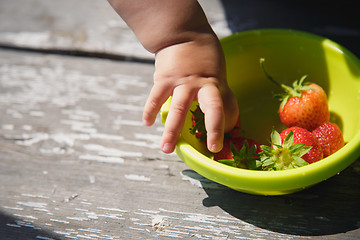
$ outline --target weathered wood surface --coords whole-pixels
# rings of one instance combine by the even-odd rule
[[[113,10],[105,0],[64,0],[60,1],[52,0],[1,0],[0,5],[0,46],[9,46],[34,49],[77,51],[81,51],[104,54],[114,54],[127,57],[132,57],[144,59],[153,59],[152,55],[145,51],[135,38],[135,36]],[[336,41],[348,48],[360,57],[360,30],[358,18],[358,8],[355,1],[344,1],[340,4],[323,4],[315,5],[309,0],[304,0],[299,3],[284,0],[270,1],[210,0],[199,0],[213,29],[220,38],[236,32],[259,28],[288,28],[306,31],[324,36]]]
[[[153,55],[147,52],[137,40],[135,36],[125,23],[115,12],[105,0],[64,0],[60,1],[52,0],[2,0],[0,3],[0,46],[6,46],[44,50],[82,51],[100,54],[114,54],[126,57],[132,57],[144,59],[153,59]],[[208,18],[219,37],[223,37],[232,34],[226,22],[220,1],[216,0],[202,0],[204,8],[208,14]]]
[[[141,117],[143,105],[152,84],[153,64],[141,60],[152,60],[153,56],[144,51],[131,32],[107,4],[100,0],[55,1],[51,0],[5,0],[0,3],[0,84],[0,239],[335,239],[360,239],[360,165],[359,160],[340,174],[307,190],[286,196],[268,197],[240,193],[203,178],[188,167],[174,154],[165,156],[158,148],[163,127],[158,119],[153,127],[143,127]],[[287,26],[293,24],[303,30],[310,30],[344,40],[345,45],[359,55],[358,41],[360,34],[353,22],[346,26],[336,24],[328,19],[319,23],[308,15],[298,21],[281,21],[292,16],[287,5],[281,5],[284,15],[265,14],[270,8],[258,8],[249,1],[229,1],[206,0],[200,1],[208,15],[210,22],[219,36],[225,36],[236,31],[271,25],[269,20],[276,19],[274,26]],[[77,51],[86,53],[113,54],[138,61],[132,62],[70,56]],[[58,54],[39,54],[43,50],[66,50]],[[264,18],[256,19],[253,14],[257,8]],[[237,14],[244,3],[245,14]],[[306,29],[304,21],[315,23]],[[276,9],[276,4],[270,6],[272,11]]]
[[[162,128],[159,120],[152,128],[142,126],[141,119],[142,107],[152,82],[153,65],[63,56],[37,54],[24,52],[0,51],[0,128],[0,239],[170,239],[174,238],[194,239],[357,239],[360,235],[360,184],[359,180],[360,170],[359,161],[339,175],[310,189],[295,194],[278,197],[254,196],[237,192],[203,178],[190,169],[175,155],[166,155],[160,152],[158,146]]]

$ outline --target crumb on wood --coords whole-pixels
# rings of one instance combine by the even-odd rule
[[[76,193],[74,194],[73,194],[69,197],[64,199],[64,202],[69,202],[74,199],[78,197],[78,194]]]
[[[153,230],[157,232],[161,232],[165,230],[166,227],[170,226],[169,222],[167,221],[166,221],[165,217],[160,215],[157,215],[153,217],[152,222]]]

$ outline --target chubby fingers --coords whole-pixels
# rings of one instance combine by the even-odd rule
[[[224,136],[225,120],[222,98],[220,94],[219,90],[214,84],[209,84],[204,86],[199,90],[198,95],[198,100],[200,107],[204,113],[205,119],[205,125],[207,133],[207,147],[209,151],[214,152],[218,152],[222,149]]]
[[[184,124],[187,113],[194,99],[194,95],[193,91],[185,86],[180,85],[174,89],[168,115],[166,119],[165,126],[162,138],[161,148],[164,153],[170,153],[174,151],[176,143]]]
[[[148,98],[145,104],[143,114],[143,123],[147,126],[151,126],[155,122],[157,115],[161,108],[163,104],[171,94],[172,89],[166,84],[155,84],[152,88]]]
[[[168,115],[166,120],[163,134],[160,146],[164,153],[169,153],[173,152],[177,141],[184,124],[187,113],[194,99],[197,99],[205,116],[205,125],[207,132],[207,146],[210,152],[218,152],[223,148],[223,143],[225,124],[224,104],[219,90],[215,84],[205,84],[200,88],[194,87],[190,87],[185,84],[183,85],[179,85],[174,88],[166,84],[155,84],[152,89],[146,103],[144,108],[143,119],[144,124],[149,126],[153,124],[162,105],[167,99],[168,97],[172,95],[172,99]]]

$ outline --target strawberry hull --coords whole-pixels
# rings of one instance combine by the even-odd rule
[[[260,150],[260,145],[256,142],[250,139],[241,137],[231,139],[225,138],[223,144],[223,149],[219,152],[214,154],[214,160],[216,161],[224,159],[233,159],[233,154],[231,151],[231,143],[234,145],[238,152],[244,145],[245,141],[247,141],[250,147],[255,145],[257,150],[257,154]]]

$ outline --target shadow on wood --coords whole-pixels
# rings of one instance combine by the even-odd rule
[[[217,206],[236,218],[256,226],[270,231],[287,234],[305,236],[318,236],[342,233],[357,229],[359,228],[360,216],[360,184],[359,180],[360,174],[360,162],[359,160],[338,175],[308,189],[293,194],[280,196],[260,196],[241,193],[211,181],[190,170],[183,171],[183,174],[191,177],[200,181],[208,197],[203,200],[203,205],[207,207],[212,207]]]
[[[0,239],[5,240],[15,240],[19,239],[23,240],[30,239],[54,239],[54,240],[58,239],[54,234],[40,228],[36,226],[30,221],[26,221],[18,219],[0,212],[0,226],[2,226],[0,229]]]

